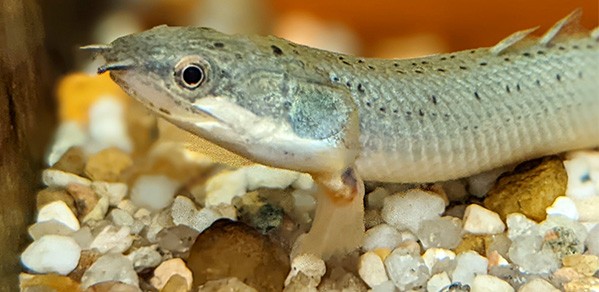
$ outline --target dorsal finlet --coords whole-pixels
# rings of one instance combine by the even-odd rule
[[[582,13],[582,9],[578,8],[568,15],[559,21],[552,27],[540,38],[539,42],[541,45],[548,46],[558,37],[563,34],[565,34],[571,31],[579,28],[579,22],[581,18]]]
[[[539,28],[537,27],[533,28],[532,28],[525,30],[518,31],[514,33],[502,40],[493,47],[489,49],[490,52],[495,55],[499,55],[507,49],[511,47],[525,38],[530,34]]]
[[[590,37],[596,40],[599,41],[599,27],[596,27],[596,28],[592,30],[590,34],[592,36]]]

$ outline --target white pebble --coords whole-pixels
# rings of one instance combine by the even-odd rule
[[[221,204],[230,204],[233,198],[241,196],[245,194],[247,189],[247,180],[244,167],[235,171],[230,171],[222,172],[210,178],[206,183],[206,188],[205,206],[209,207],[212,206],[217,206]]]
[[[523,235],[512,241],[512,245],[510,246],[508,254],[511,261],[519,266],[522,271],[534,274],[549,273],[555,271],[559,266],[559,261],[554,253],[549,249],[542,249],[543,239],[540,235]]]
[[[85,289],[97,283],[112,281],[116,281],[135,286],[139,286],[139,280],[137,274],[133,268],[132,262],[126,257],[117,253],[109,253],[98,258],[84,273],[81,279],[82,288]]]
[[[392,226],[383,223],[367,230],[363,242],[362,249],[365,251],[370,251],[374,250],[378,248],[387,248],[391,250],[395,249],[402,241],[402,237],[400,232]]]
[[[510,240],[515,241],[518,237],[523,236],[535,236],[539,234],[539,230],[538,226],[536,222],[528,218],[524,215],[520,213],[512,213],[507,216],[506,221],[508,229],[508,236]]]
[[[432,193],[417,189],[413,189],[406,192],[386,197],[384,200],[384,205],[381,214],[384,221],[399,230],[408,228],[413,233],[418,231],[421,222],[428,219],[439,218],[445,209],[445,203],[443,199],[437,195]]]
[[[297,179],[292,183],[292,187],[299,190],[309,190],[313,189],[314,185],[314,181],[310,175],[306,173],[300,173]]]
[[[448,286],[451,285],[451,281],[447,273],[446,272],[442,272],[434,275],[428,280],[426,288],[427,288],[427,292],[438,292],[444,290],[442,289]]]
[[[111,211],[108,216],[108,219],[114,223],[114,225],[119,226],[125,226],[129,227],[133,225],[135,221],[131,215],[125,211],[122,210],[117,208],[112,210]]]
[[[127,255],[129,259],[133,264],[134,269],[137,271],[141,271],[148,268],[152,268],[157,266],[161,263],[162,257],[156,249],[158,245],[154,245],[150,246],[144,246],[137,249]]]
[[[502,233],[505,229],[505,225],[501,219],[498,214],[483,207],[475,204],[471,204],[466,208],[464,216],[464,222],[463,227],[464,231],[473,234],[493,234]]]
[[[564,161],[564,165],[568,176],[566,195],[574,199],[584,199],[599,195],[596,184],[591,179],[591,174],[592,170],[591,166],[591,162],[588,156],[581,152],[577,153],[569,153],[569,156],[574,156],[569,159]]]
[[[74,174],[55,169],[45,169],[42,174],[42,180],[45,185],[49,187],[60,188],[66,188],[70,184],[76,184],[88,186],[92,183],[89,179],[78,176]]]
[[[574,202],[570,197],[561,196],[556,198],[556,199],[552,205],[546,208],[547,215],[560,216],[564,216],[569,218],[573,220],[579,220],[579,214],[576,206]]]
[[[36,222],[43,222],[53,220],[57,221],[63,224],[74,231],[78,230],[81,227],[77,218],[66,204],[64,201],[60,201],[55,201],[45,205],[40,209],[38,213]]]
[[[65,275],[71,272],[77,265],[80,257],[81,249],[77,243],[71,237],[56,235],[46,235],[30,244],[25,250],[21,256],[21,261],[25,267],[37,273],[55,273]]]
[[[62,223],[58,221],[54,220],[45,221],[36,223],[32,225],[28,228],[28,232],[33,240],[37,240],[43,236],[48,235],[60,235],[67,236],[71,235],[74,231]]]
[[[140,210],[144,210],[143,212],[147,213],[148,217],[151,213],[152,212],[144,208],[140,208],[134,203],[130,200],[129,199],[125,199],[121,201],[117,204],[118,208],[125,211],[130,214],[135,216],[133,217],[137,219],[140,219],[134,215]]]
[[[456,256],[454,252],[450,250],[441,248],[428,248],[422,256],[423,261],[432,274],[433,270],[438,263],[447,263],[454,260]]]
[[[556,288],[551,284],[545,280],[541,278],[536,278],[534,279],[529,281],[518,289],[518,292],[559,292],[560,290]]]
[[[599,196],[595,196],[587,199],[577,199],[572,202],[576,205],[575,206],[574,210],[577,210],[579,216],[577,220],[581,222],[599,222],[599,212],[596,210],[599,210]],[[577,219],[571,218],[575,220]]]
[[[586,246],[588,250],[589,253],[594,255],[599,256],[599,225],[596,225],[594,228],[589,231],[586,241]]]
[[[188,198],[183,196],[177,196],[174,201],[172,206],[171,213],[174,225],[185,225],[194,229],[201,233],[203,231],[207,228],[214,222],[223,217],[216,211],[209,208],[203,208],[198,211],[195,206],[195,203]]]
[[[247,190],[250,191],[260,188],[270,188],[283,189],[288,187],[299,178],[299,173],[292,171],[283,169],[273,168],[257,164],[244,167],[247,180]]]
[[[385,188],[379,187],[378,187],[373,191],[366,195],[368,209],[369,208],[372,209],[381,209],[384,205],[384,201],[385,197],[389,196],[389,190],[388,192]]]
[[[176,191],[180,187],[180,183],[164,175],[144,175],[137,178],[131,190],[131,200],[138,206],[146,208],[150,210],[159,210],[164,208],[171,204]]]
[[[78,244],[81,248],[82,250],[86,250],[90,249],[91,242],[92,242],[94,238],[91,232],[91,230],[89,226],[84,226],[77,231],[71,234],[70,237],[74,239]]]
[[[373,289],[369,292],[397,292],[397,289],[395,285],[391,280],[384,282],[379,285],[371,288]]]
[[[388,276],[392,280],[396,287],[403,291],[424,285],[427,281],[429,277],[429,271],[420,256],[411,254],[406,254],[404,250],[396,249],[388,256],[386,258],[384,262],[387,269]]]
[[[178,275],[184,278],[187,282],[188,290],[192,288],[193,280],[192,274],[185,264],[182,259],[178,258],[174,258],[161,263],[154,271],[154,277],[150,278],[150,283],[156,288],[160,290],[164,287],[170,278],[174,275]]]
[[[468,251],[457,255],[456,260],[456,266],[451,276],[453,282],[457,282],[468,285],[472,285],[474,280],[475,276],[480,275],[486,275],[487,273],[488,260],[477,253],[473,251]]]
[[[474,279],[471,289],[472,292],[513,292],[515,289],[511,287],[509,283],[494,276],[490,275],[477,275]]]
[[[123,183],[117,183],[97,181],[93,181],[91,184],[91,188],[101,197],[107,197],[109,201],[110,206],[117,206],[123,199],[127,195],[128,188],[127,184]]]
[[[131,245],[133,241],[133,237],[130,234],[130,229],[127,227],[123,227],[119,228],[114,226],[109,225],[104,228],[94,239],[90,245],[90,249],[96,249],[98,252],[103,253],[111,252],[114,253],[121,253],[127,250]]]
[[[382,260],[376,253],[370,251],[360,256],[359,268],[358,272],[360,276],[368,286],[372,288],[385,282],[389,280],[386,273],[384,264]]]
[[[92,141],[86,145],[86,148],[91,154],[110,147],[117,147],[126,152],[132,152],[132,143],[127,131],[127,127],[125,119],[123,103],[110,96],[106,96],[98,99],[89,109],[89,131]]]
[[[457,218],[449,216],[443,216],[445,217],[431,219],[422,221],[419,229],[416,235],[425,249],[433,247],[453,249],[458,246],[461,240],[462,228],[462,221]]]
[[[83,145],[87,139],[87,135],[86,131],[82,128],[79,122],[73,122],[62,122],[58,127],[54,135],[54,140],[52,144],[49,153],[46,158],[47,165],[51,166],[60,160],[60,159],[71,147],[76,146]]]
[[[308,287],[316,287],[320,282],[322,277],[326,272],[326,266],[324,261],[319,257],[315,255],[311,254],[301,254],[295,257],[294,257],[291,263],[291,269],[285,281],[286,287],[296,275],[300,272],[307,276],[309,280]]]

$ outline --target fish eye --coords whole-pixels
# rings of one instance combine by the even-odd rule
[[[184,58],[176,65],[175,70],[175,77],[177,82],[182,86],[188,89],[196,89],[205,81],[206,77],[204,66],[205,64],[199,56],[190,56]]]

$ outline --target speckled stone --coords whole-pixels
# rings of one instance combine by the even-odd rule
[[[566,171],[562,161],[556,156],[551,156],[526,162],[517,166],[514,171],[502,175],[488,193],[488,195],[484,202],[485,207],[498,213],[504,221],[508,214],[517,212],[537,221],[543,221],[546,217],[546,208],[552,205],[557,197],[565,195],[568,180]]]
[[[77,209],[77,214],[79,219],[81,220],[91,212],[98,202],[99,199],[95,192],[88,186],[86,186],[75,184],[71,184],[67,186],[67,192],[74,198]]]
[[[260,291],[279,291],[283,288],[285,279],[289,271],[289,259],[287,253],[279,246],[253,229],[242,223],[222,219],[217,221],[199,235],[190,252],[187,263],[194,276],[194,287],[205,283],[211,280],[232,277],[244,279],[244,283]]]
[[[484,235],[465,234],[462,239],[459,245],[454,250],[456,254],[468,251],[475,251],[481,255],[485,255],[486,248],[485,239],[488,236]]]

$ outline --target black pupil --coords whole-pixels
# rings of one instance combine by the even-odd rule
[[[201,69],[197,66],[196,65],[192,65],[185,68],[184,69],[182,73],[183,80],[186,84],[191,85],[196,85],[203,80],[203,73]]]

